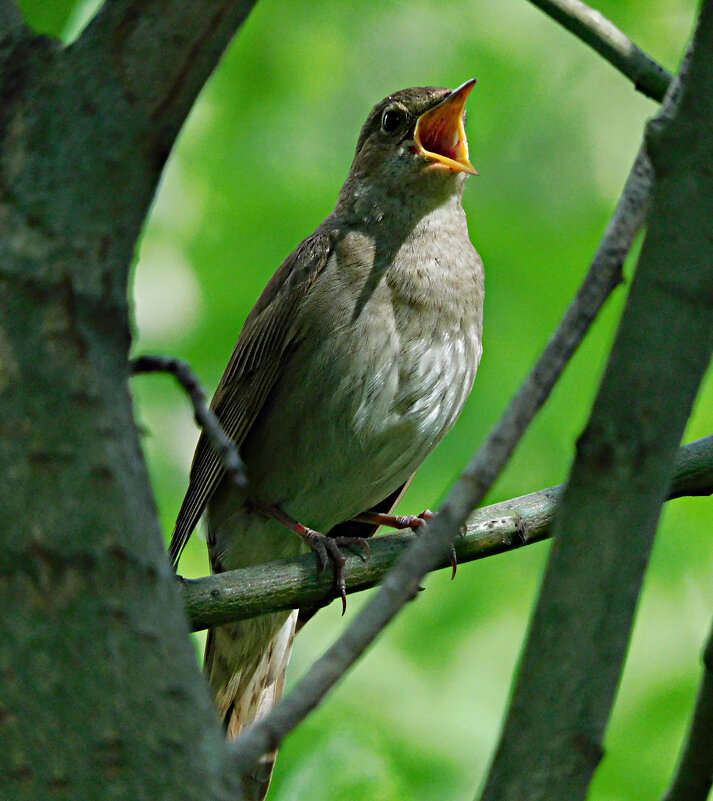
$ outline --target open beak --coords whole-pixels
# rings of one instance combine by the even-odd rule
[[[454,90],[439,104],[425,112],[418,118],[415,128],[414,137],[418,152],[433,162],[443,165],[453,170],[478,175],[477,171],[469,162],[468,145],[463,120],[464,109],[468,97],[476,83],[476,79],[470,79]]]

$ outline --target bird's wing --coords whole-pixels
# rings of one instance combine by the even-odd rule
[[[230,360],[210,405],[228,435],[239,447],[256,418],[280,372],[281,358],[294,337],[294,323],[299,306],[325,267],[333,247],[333,239],[328,231],[319,230],[303,241],[283,263],[268,283],[246,320]],[[224,474],[224,469],[219,457],[203,432],[197,446],[191,469],[188,489],[179,512],[170,547],[170,557],[175,566],[195,526]]]

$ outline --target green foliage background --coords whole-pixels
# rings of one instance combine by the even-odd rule
[[[472,160],[482,175],[470,180],[465,199],[472,240],[483,256],[488,277],[484,354],[475,390],[456,428],[422,468],[401,508],[410,512],[434,508],[498,416],[553,330],[587,267],[640,142],[643,124],[656,108],[600,58],[523,0],[446,4],[433,0],[320,4],[309,0],[261,0],[202,94],[171,156],[138,252],[134,284],[137,352],[172,353],[190,361],[210,389],[216,385],[246,314],[273,270],[331,209],[350,163],[359,128],[371,106],[389,92],[419,83],[452,86],[474,76],[480,81],[470,100],[468,126]],[[461,567],[454,583],[439,573],[325,703],[283,747],[270,796],[276,801],[301,799],[430,801],[473,798],[494,747],[548,548],[545,544]],[[698,682],[700,653],[713,609],[713,551],[710,546],[711,500],[686,498],[667,506],[646,584],[628,662],[606,744],[607,751],[589,795],[595,801],[652,799],[660,795],[672,771]],[[492,502],[566,480],[577,436],[586,421],[625,295],[625,286],[616,293],[489,498]],[[143,377],[134,384],[157,501],[168,538],[184,490],[196,433],[186,401],[169,379]],[[598,7],[666,67],[676,70],[696,12],[694,0],[607,0]],[[350,619],[366,598],[352,597],[344,620],[335,605],[322,612],[298,639],[289,677],[293,683]],[[38,29],[72,39],[97,6],[95,2],[24,0],[23,10]],[[713,383],[708,379],[689,428],[687,440],[713,432]],[[181,565],[186,576],[207,572],[203,543],[195,537]]]

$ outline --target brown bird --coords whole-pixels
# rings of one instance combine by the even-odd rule
[[[278,268],[249,314],[211,406],[239,450],[247,469],[248,488],[243,491],[225,477],[221,462],[204,435],[200,438],[169,551],[175,563],[204,510],[207,514],[207,538],[212,571],[219,572],[295,556],[308,545],[325,565],[328,555],[335,565],[337,592],[344,598],[343,558],[339,548],[373,532],[377,524],[418,526],[419,518],[395,518],[389,514],[416,469],[454,423],[472,387],[481,354],[484,278],[482,262],[470,241],[461,199],[467,175],[476,173],[469,160],[464,124],[464,104],[476,81],[470,80],[454,91],[433,87],[411,88],[391,94],[372,109],[359,136],[354,160],[333,212]],[[297,617],[297,611],[265,615],[209,631],[204,664],[226,733],[231,737],[271,709],[282,693]],[[264,798],[274,762],[273,753],[253,776],[249,798]]]

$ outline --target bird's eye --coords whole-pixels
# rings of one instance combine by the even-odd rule
[[[381,124],[382,130],[388,133],[393,133],[400,129],[405,119],[405,113],[399,109],[389,109],[384,112]]]

